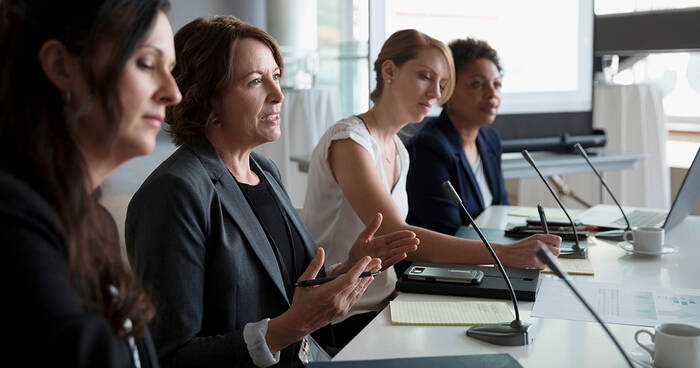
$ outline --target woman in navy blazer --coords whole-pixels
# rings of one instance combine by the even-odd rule
[[[468,38],[454,41],[449,45],[453,55],[457,76],[455,90],[440,116],[428,122],[409,142],[410,168],[407,179],[407,188],[409,203],[408,223],[448,234],[454,234],[459,226],[468,225],[467,219],[460,213],[459,209],[445,194],[441,187],[442,182],[449,179],[462,199],[471,216],[476,217],[489,206],[508,203],[501,167],[501,146],[499,137],[489,125],[494,122],[501,99],[501,68],[496,51],[485,42]]]

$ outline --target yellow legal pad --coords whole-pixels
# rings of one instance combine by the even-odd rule
[[[404,301],[391,301],[390,306],[392,324],[397,325],[423,325],[446,326],[464,326],[488,323],[510,322],[514,319],[514,315],[510,310],[505,302],[426,302],[416,301],[412,302]]]
[[[558,258],[557,261],[561,267],[562,270],[571,275],[587,275],[594,276],[594,270],[590,260],[586,259],[578,259]],[[541,272],[546,273],[554,273],[547,267]]]

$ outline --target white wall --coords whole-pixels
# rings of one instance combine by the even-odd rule
[[[226,0],[171,0],[171,9],[168,15],[175,33],[176,31],[184,25],[199,17],[210,17],[216,15],[233,15],[262,29],[266,29],[266,19],[265,14],[266,0],[240,0],[236,1]]]

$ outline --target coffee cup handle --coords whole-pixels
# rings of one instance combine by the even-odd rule
[[[653,333],[646,330],[638,330],[635,334],[634,338],[635,338],[636,343],[643,349],[648,352],[652,359],[653,361],[654,357],[654,351],[655,345],[653,344],[655,335]],[[639,335],[642,334],[648,334],[652,342],[652,344],[642,344],[639,340]]]
[[[628,242],[633,243],[634,241],[634,235],[633,231],[629,230],[627,231],[625,231],[623,235],[623,239]]]

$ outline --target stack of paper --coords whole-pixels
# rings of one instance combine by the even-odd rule
[[[505,302],[417,302],[391,301],[390,306],[392,324],[399,325],[434,325],[453,326],[472,325],[490,323],[510,322],[515,318]]]

